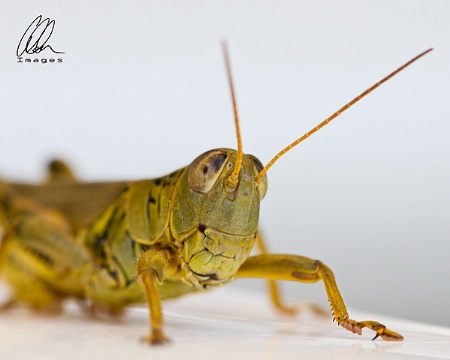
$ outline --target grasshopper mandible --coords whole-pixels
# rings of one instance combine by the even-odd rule
[[[162,344],[168,341],[164,331],[161,300],[220,286],[239,278],[263,278],[268,280],[272,300],[281,311],[295,312],[281,301],[275,281],[282,280],[312,283],[322,280],[332,309],[334,320],[342,327],[354,333],[361,334],[363,328],[368,328],[386,340],[398,341],[404,339],[401,335],[374,321],[357,321],[350,318],[331,271],[323,262],[296,255],[268,254],[258,228],[259,207],[267,189],[266,173],[281,156],[324,126],[376,88],[431,50],[423,52],[365,91],[321,123],[281,151],[264,167],[256,157],[243,153],[236,102],[227,50],[224,44],[225,61],[233,106],[238,144],[237,150],[215,149],[200,155],[189,166],[157,179],[128,182],[78,183],[70,168],[60,161],[50,162],[48,180],[42,184],[29,184],[0,181],[0,275],[12,288],[13,296],[8,304],[25,303],[36,309],[59,309],[65,298],[73,298],[88,302],[92,311],[104,309],[113,314],[120,313],[128,304],[147,301],[150,312],[150,333],[145,339],[151,344]],[[254,244],[261,250],[259,255],[249,256]]]

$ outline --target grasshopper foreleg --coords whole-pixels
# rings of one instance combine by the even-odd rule
[[[158,286],[162,285],[167,274],[175,272],[175,257],[170,250],[157,250],[153,249],[147,251],[140,256],[137,263],[137,273],[138,279],[143,287],[145,292],[150,313],[150,334],[143,339],[153,345],[164,344],[170,341],[164,333],[163,328],[164,322],[160,296],[158,290]]]
[[[300,256],[292,255],[276,254],[261,254],[249,258],[242,265],[235,276],[235,278],[264,278],[270,280],[287,280],[308,283],[314,283],[320,280],[323,281],[333,312],[334,319],[344,328],[352,332],[360,335],[364,327],[376,332],[374,339],[380,336],[385,340],[396,341],[400,341],[404,338],[399,334],[386,328],[384,325],[374,321],[357,321],[350,319],[345,305],[336,283],[332,271],[325,265],[319,261]]]

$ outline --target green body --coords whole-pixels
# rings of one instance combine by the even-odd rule
[[[235,192],[224,191],[226,178],[230,175],[235,159],[235,150],[221,149],[203,154],[189,166],[157,179],[124,183],[80,183],[73,178],[51,168],[51,175],[47,183],[40,185],[0,183],[0,222],[3,234],[0,250],[0,276],[11,285],[17,301],[27,302],[36,307],[53,306],[68,296],[87,300],[115,312],[130,303],[145,302],[145,295],[137,280],[136,263],[142,254],[153,250],[166,251],[175,259],[171,271],[157,287],[162,299],[175,297],[210,286],[221,285],[231,280],[240,266],[247,258],[254,244],[258,225],[260,193],[253,183],[259,163],[255,158],[245,155],[240,175],[240,185]],[[213,183],[214,187],[206,192],[192,189],[190,182],[208,186]]]

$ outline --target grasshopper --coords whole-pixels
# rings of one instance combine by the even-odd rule
[[[120,314],[128,304],[146,302],[149,308],[150,332],[144,339],[151,344],[164,344],[168,341],[163,328],[162,300],[221,286],[239,278],[262,278],[267,280],[273,303],[283,312],[294,313],[294,309],[283,304],[275,281],[286,280],[306,283],[323,282],[332,310],[334,320],[345,329],[361,335],[363,328],[369,328],[384,340],[399,341],[404,337],[375,321],[357,321],[350,318],[332,272],[323,262],[302,256],[283,254],[269,254],[258,230],[259,208],[267,190],[267,172],[281,156],[327,124],[376,88],[431,50],[423,52],[365,91],[318,125],[281,151],[264,167],[256,157],[243,153],[236,102],[228,53],[224,44],[225,61],[233,106],[238,146],[236,150],[222,148],[209,151],[199,156],[188,166],[156,179],[136,181],[86,183],[78,181],[68,166],[61,161],[50,162],[47,179],[42,185],[0,181],[0,276],[11,286],[13,295],[4,306],[25,303],[36,309],[60,309],[64,299],[74,298],[86,303],[93,312],[105,310],[112,314]],[[259,255],[249,256],[255,244],[260,251]]]

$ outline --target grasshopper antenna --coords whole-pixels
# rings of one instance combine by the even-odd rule
[[[227,44],[224,40],[222,43],[222,47],[225,63],[227,75],[231,93],[234,115],[235,124],[237,140],[237,153],[235,167],[231,175],[227,180],[227,185],[233,188],[237,187],[240,169],[242,165],[243,152],[238,113],[236,100],[233,82],[228,48]]]
[[[305,140],[311,135],[319,130],[352,106],[364,97],[381,85],[393,77],[404,69],[423,56],[432,50],[432,48],[430,48],[415,57],[391,73],[380,81],[369,88],[356,97],[341,108],[319,124],[315,127],[293,142],[275,155],[259,173],[255,178],[255,182],[259,184],[261,180],[267,172],[280,157],[299,144]]]

